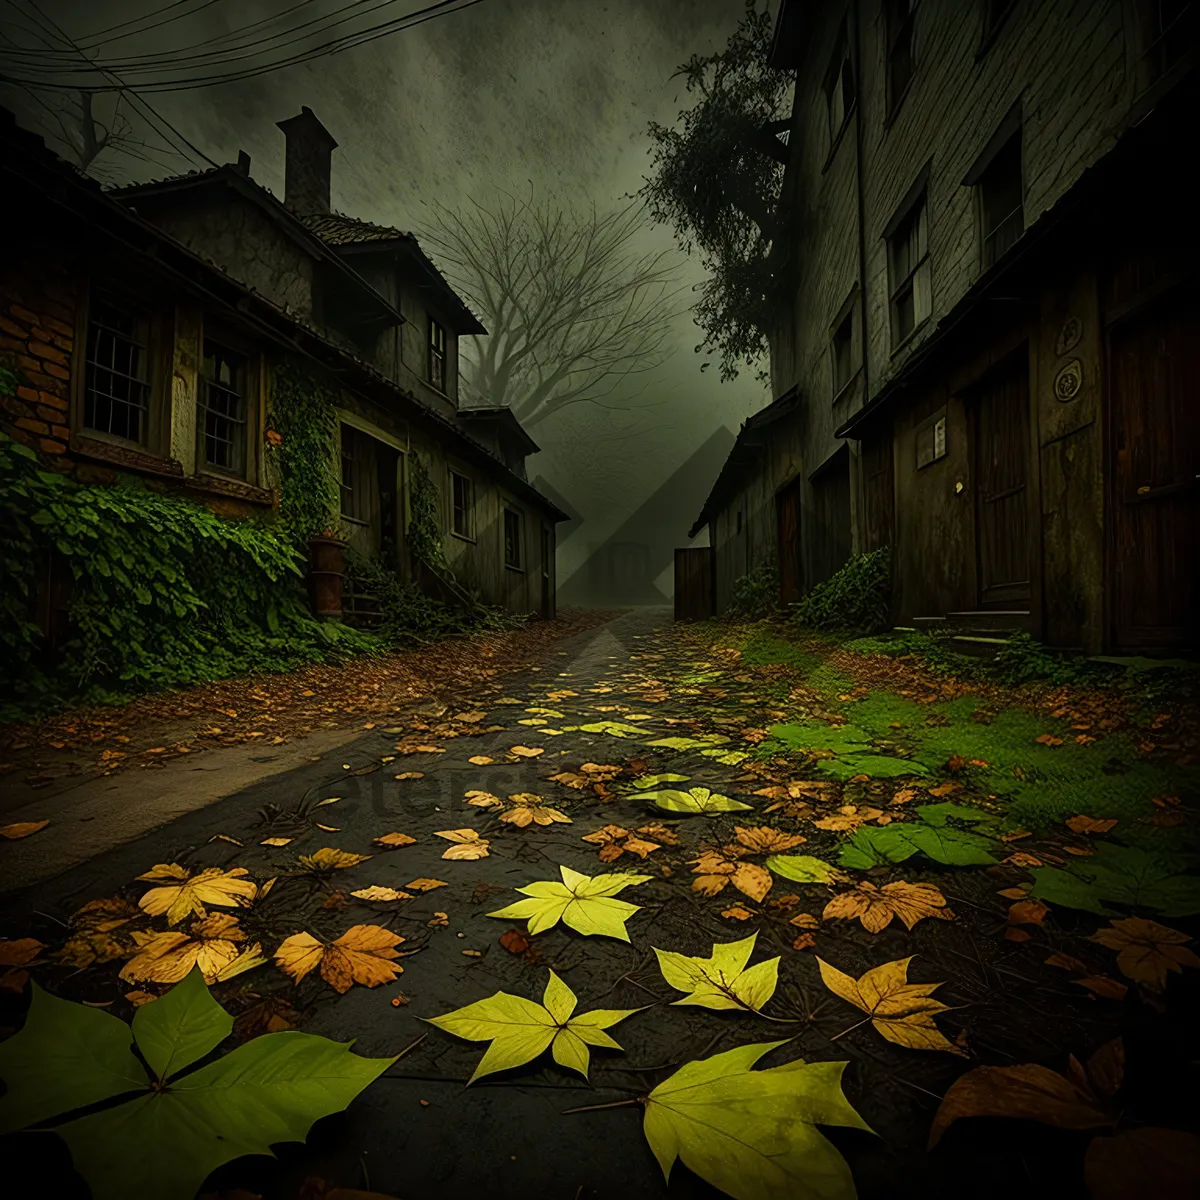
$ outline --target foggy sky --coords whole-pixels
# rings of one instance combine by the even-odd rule
[[[226,163],[249,151],[252,177],[282,197],[284,142],[274,123],[309,105],[340,144],[333,161],[332,202],[337,211],[419,232],[426,199],[453,206],[470,197],[484,203],[497,192],[555,191],[574,201],[608,207],[636,189],[649,165],[647,123],[670,123],[689,98],[673,71],[692,54],[721,48],[743,12],[743,0],[485,0],[475,6],[341,53],[237,83],[146,97],[154,107],[212,160]],[[748,369],[733,384],[720,384],[716,362],[701,374],[700,333],[685,313],[678,322],[670,357],[630,414],[574,406],[534,431],[544,451],[529,462],[531,477],[544,473],[586,518],[585,528],[562,549],[559,580],[565,579],[586,549],[616,527],[722,424],[732,429],[770,398]],[[102,56],[115,58],[184,46],[295,6],[282,1],[217,0],[191,19],[104,45]],[[43,0],[39,8],[77,41],[112,24],[163,7],[165,0]],[[156,149],[171,171],[111,154],[106,178],[145,180],[197,165]],[[43,134],[49,127],[22,94],[6,89],[2,100]],[[364,19],[369,24],[425,6],[425,0],[403,0]],[[645,247],[675,247],[668,228],[647,226]],[[305,18],[342,7],[348,0],[308,0]],[[702,280],[699,263],[680,258],[686,284]]]

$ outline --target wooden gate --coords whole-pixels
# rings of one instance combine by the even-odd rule
[[[1141,314],[1112,331],[1109,342],[1109,593],[1110,637],[1114,648],[1134,650],[1178,650],[1196,648],[1200,610],[1200,403],[1200,303],[1193,298]]]
[[[674,620],[679,621],[702,620],[713,616],[715,611],[715,582],[713,553],[711,547],[675,549],[674,572]]]
[[[799,600],[801,596],[800,516],[800,495],[801,481],[797,478],[779,491],[776,496],[777,512],[777,557],[780,581],[780,602],[785,605]]]
[[[1028,489],[1030,422],[1028,349],[1023,349],[984,381],[974,395],[972,405],[975,476],[978,607],[1028,607],[1031,597],[1030,556],[1028,542]]]

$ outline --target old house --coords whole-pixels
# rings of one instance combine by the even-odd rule
[[[770,339],[773,394],[792,399],[763,411],[771,434],[740,439],[700,520],[712,531],[719,606],[738,575],[768,556],[779,561],[784,600],[795,599],[854,552],[892,545],[895,622],[957,627],[966,636],[1019,627],[1054,646],[1097,652],[1168,652],[1196,647],[1200,591],[1200,410],[1188,399],[1200,369],[1200,311],[1195,303],[1200,240],[1187,200],[1185,153],[1197,110],[1195,5],[1144,0],[855,0],[783,1],[778,17],[770,64],[796,78],[781,208],[790,242],[794,287]]]
[[[523,457],[537,447],[502,415],[464,414],[458,410],[458,339],[485,331],[408,233],[333,214],[329,206],[332,139],[308,109],[280,125],[287,139],[286,194],[282,203],[250,177],[250,160],[105,193],[0,113],[6,198],[20,210],[21,240],[9,239],[0,273],[0,351],[26,381],[4,404],[0,425],[60,468],[97,482],[130,475],[202,501],[226,515],[273,518],[280,504],[281,429],[298,376],[333,406],[321,410],[324,457],[341,494],[326,520],[357,550],[411,572],[410,536],[418,494],[444,550],[445,572],[486,601],[522,612],[554,613],[554,525],[564,515],[528,482]]]

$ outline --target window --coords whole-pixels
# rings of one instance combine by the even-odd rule
[[[368,489],[373,458],[371,440],[367,435],[349,425],[341,424],[341,514],[348,519],[365,523],[370,520],[370,497]]]
[[[855,105],[855,85],[846,24],[843,23],[825,84],[828,112],[830,145],[831,151]]]
[[[998,261],[1023,232],[1023,192],[1021,136],[1019,128],[1001,148],[980,176],[978,185],[982,267],[986,269]]]
[[[893,346],[899,345],[930,316],[931,308],[930,267],[927,244],[927,198],[923,194],[896,226],[889,240],[890,285]]]
[[[467,539],[474,539],[473,518],[473,481],[466,477],[451,471],[452,497],[452,530],[454,534]]]
[[[206,339],[205,344],[198,414],[199,420],[200,461],[205,466],[242,477],[246,475],[247,451],[247,429],[248,361],[246,357]]]
[[[914,73],[915,64],[913,42],[914,17],[918,0],[885,0],[886,10],[888,115],[893,113],[903,97]]]
[[[438,391],[446,392],[446,335],[444,327],[430,316],[429,322],[428,367],[428,380]]]
[[[504,552],[505,567],[516,569],[522,569],[522,520],[520,512],[505,507],[503,516]]]
[[[83,428],[142,445],[148,442],[150,387],[149,320],[113,298],[95,293],[90,300],[86,346],[83,416]]]
[[[831,352],[833,387],[833,393],[836,397],[849,383],[853,374],[852,344],[853,340],[853,309],[844,316],[834,331],[831,344]]]
[[[918,470],[946,456],[946,409],[942,409],[920,423],[915,431],[916,465]]]

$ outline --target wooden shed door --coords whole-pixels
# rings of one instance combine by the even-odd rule
[[[1178,650],[1196,647],[1200,605],[1200,303],[1194,300],[1152,312],[1116,328],[1110,339],[1110,480],[1109,499],[1111,556],[1109,586],[1112,637],[1116,648]]]
[[[795,480],[777,493],[777,516],[778,558],[780,581],[780,602],[785,605],[801,599],[800,520],[800,480]]]
[[[1030,403],[1027,352],[1021,352],[1003,366],[977,391],[973,406],[978,584],[979,607],[1028,607],[1031,595],[1028,531],[1029,411]]]
[[[676,621],[702,620],[714,616],[714,562],[712,549],[708,547],[675,549],[674,570],[674,617]]]

